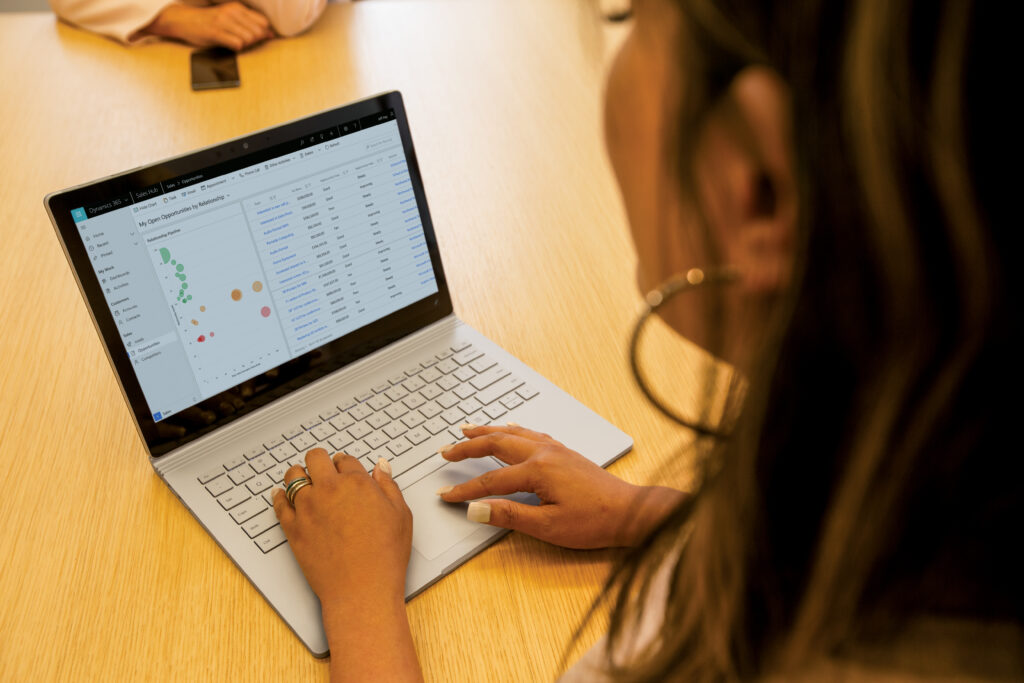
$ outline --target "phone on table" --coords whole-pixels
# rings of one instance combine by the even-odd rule
[[[227,48],[221,47],[205,48],[191,53],[191,85],[193,90],[201,90],[234,87],[238,87],[240,83],[239,72],[235,52]]]

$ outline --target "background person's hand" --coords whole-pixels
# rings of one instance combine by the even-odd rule
[[[200,47],[223,46],[238,51],[275,36],[269,21],[262,13],[239,2],[230,2],[206,7],[197,7],[176,3],[169,4],[143,32],[168,38],[176,39]]]
[[[336,454],[332,460],[324,449],[312,449],[306,457],[308,475],[297,465],[288,469],[285,478],[286,484],[301,476],[308,476],[313,484],[296,492],[294,508],[289,504],[282,489],[274,492],[274,508],[293,552],[310,585],[325,606],[348,603],[357,594],[374,596],[375,600],[403,599],[406,573],[411,547],[413,517],[398,487],[384,468],[378,466],[370,476],[356,459],[344,454]]]
[[[535,493],[542,502],[537,507],[503,499],[493,499],[470,504],[467,516],[470,520],[521,531],[544,541],[570,548],[597,548],[635,545],[680,502],[685,494],[671,488],[637,486],[621,480],[547,435],[517,426],[463,427],[468,440],[443,449],[445,459],[456,461],[493,455],[509,465],[438,493],[446,502],[458,502],[525,491]]]

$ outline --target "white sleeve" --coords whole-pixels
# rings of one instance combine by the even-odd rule
[[[246,4],[259,11],[267,17],[275,31],[282,36],[288,37],[296,35],[310,28],[320,17],[326,7],[326,0],[246,0]]]
[[[89,31],[112,38],[126,44],[141,42],[141,38],[136,35],[139,31],[149,25],[165,7],[172,3],[168,0],[49,0],[54,13],[66,22]]]

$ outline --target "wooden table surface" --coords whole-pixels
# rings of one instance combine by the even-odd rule
[[[43,194],[394,88],[403,92],[455,308],[460,316],[635,438],[635,450],[610,468],[628,481],[687,483],[689,434],[661,418],[644,400],[629,376],[625,342],[640,300],[634,283],[635,260],[621,203],[603,148],[601,109],[604,68],[616,33],[601,24],[592,3],[548,0],[379,0],[330,6],[322,20],[303,37],[271,42],[240,56],[241,88],[194,94],[189,87],[187,46],[163,42],[130,49],[56,22],[49,13],[0,14],[0,360],[0,476],[0,680],[324,680],[327,662],[314,659],[153,472],[44,209]],[[614,551],[569,552],[513,533],[408,603],[408,615],[427,681],[549,680],[557,675],[559,659],[615,558]],[[603,612],[582,637],[571,659],[597,639],[605,625]]]

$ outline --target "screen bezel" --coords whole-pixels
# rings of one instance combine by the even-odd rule
[[[225,426],[327,375],[451,314],[453,310],[401,94],[397,90],[375,96],[96,181],[50,194],[43,200],[115,372],[140,434],[152,458],[158,458]],[[307,371],[276,387],[266,395],[229,415],[222,416],[212,423],[188,429],[183,436],[172,438],[162,435],[150,411],[94,269],[71,213],[73,209],[117,197],[223,163],[229,163],[336,125],[390,110],[394,110],[438,291],[372,323],[305,353],[277,367],[310,367]],[[242,383],[223,393],[239,390]]]

